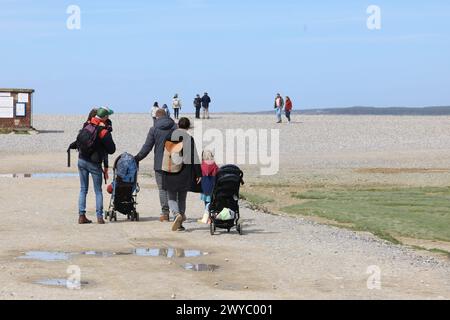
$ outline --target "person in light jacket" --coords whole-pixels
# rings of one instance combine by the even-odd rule
[[[155,123],[157,116],[156,118],[156,113],[160,108],[158,102],[155,102],[152,108],[151,109],[151,115],[153,119],[154,124]]]
[[[174,111],[174,115],[175,119],[179,119],[179,113],[182,107],[182,103],[180,98],[179,98],[178,94],[175,94],[172,102],[172,106]]]

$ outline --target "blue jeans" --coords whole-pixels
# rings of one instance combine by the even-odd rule
[[[102,191],[103,175],[101,164],[97,164],[86,161],[82,159],[79,159],[78,164],[79,173],[80,181],[81,189],[80,187],[79,204],[79,214],[82,215],[86,214],[86,198],[88,193],[89,185],[89,174],[91,174],[93,179],[95,195],[96,195],[96,211],[97,217],[103,217],[103,195]]]
[[[182,192],[178,192],[168,191],[168,202],[170,209],[175,216],[178,214],[182,214],[184,215],[186,211],[186,205],[187,191]]]
[[[289,122],[291,122],[291,112],[289,111],[285,111],[285,115]]]
[[[168,201],[168,192],[164,190],[163,191],[162,185],[163,175],[161,172],[155,171],[155,177],[157,184],[159,192],[159,196],[161,208],[161,215],[169,216],[170,215],[170,211]]]
[[[276,108],[276,113],[277,119],[278,121],[282,121],[282,109],[280,108]]]

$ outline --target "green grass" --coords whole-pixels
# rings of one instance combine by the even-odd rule
[[[434,248],[429,249],[421,246],[414,245],[410,245],[411,248],[418,250],[430,252],[439,254],[445,256],[447,256],[450,260],[450,252],[446,251],[446,250]]]
[[[241,192],[241,197],[245,200],[256,206],[260,206],[265,204],[274,202],[274,200],[270,198],[263,196],[250,193],[246,192]]]
[[[372,189],[345,189],[323,190],[312,190],[305,192],[292,194],[293,198],[303,200],[302,203],[282,208],[286,213],[321,217],[341,223],[351,224],[357,230],[367,231],[395,243],[396,236],[432,240],[450,241],[450,188],[374,188]]]
[[[436,253],[446,255],[449,259],[450,257],[450,252],[449,252],[445,250],[434,248],[432,249],[427,250],[434,253]]]

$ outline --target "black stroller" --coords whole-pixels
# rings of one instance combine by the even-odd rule
[[[236,227],[239,234],[242,235],[242,225],[240,221],[239,202],[240,186],[244,184],[243,178],[244,174],[240,168],[234,165],[226,165],[221,168],[217,174],[211,202],[209,206],[210,230],[212,236],[215,233],[217,228],[226,229],[229,233],[232,228]],[[227,209],[234,213],[234,217],[230,216],[231,219],[227,220],[218,219],[218,215],[225,209]]]
[[[137,195],[140,191],[137,179],[138,175],[138,166],[133,156],[127,153],[124,153],[116,159],[113,169],[114,173],[112,187],[112,194],[110,202],[109,209],[105,214],[105,219],[109,219],[111,221],[117,221],[117,212],[127,216],[128,220],[135,221],[139,221],[139,215],[136,208],[137,204]]]

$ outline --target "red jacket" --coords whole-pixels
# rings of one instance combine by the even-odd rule
[[[291,111],[293,107],[292,105],[292,101],[290,100],[286,100],[285,107],[285,111],[289,112]]]
[[[202,171],[202,175],[203,177],[207,177],[209,176],[214,177],[216,176],[219,169],[215,162],[213,161],[207,161],[203,160],[201,166]]]

